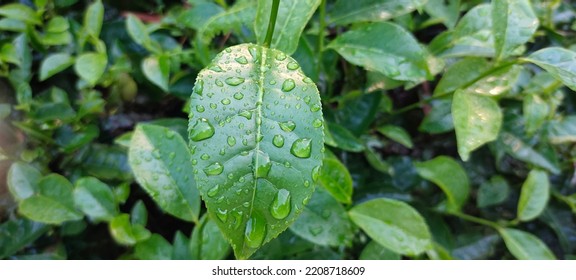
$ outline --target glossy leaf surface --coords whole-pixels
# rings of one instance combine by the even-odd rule
[[[556,47],[549,47],[535,52],[525,59],[543,68],[553,76],[561,81],[571,89],[576,91],[576,52],[567,49]]]
[[[262,245],[274,238],[291,224],[303,209],[306,200],[311,196],[320,170],[323,153],[323,119],[318,91],[314,83],[302,73],[297,62],[282,52],[250,44],[244,44],[229,48],[220,53],[210,65],[199,73],[191,98],[189,134],[194,176],[209,212],[231,244],[237,257],[242,259],[247,258]]]
[[[170,129],[154,125],[144,124],[137,127],[132,138],[129,153],[129,163],[135,175],[136,180],[156,202],[163,210],[181,219],[188,221],[197,221],[200,209],[200,198],[199,193],[195,185],[193,176],[190,174],[191,166],[190,154],[185,142],[179,134]]]
[[[105,221],[109,221],[119,213],[114,199],[114,195],[110,187],[96,178],[90,177],[78,179],[75,185],[74,193],[74,201],[76,206],[89,217],[93,220],[98,221],[102,220]]]
[[[503,239],[509,251],[519,260],[551,260],[556,259],[554,255],[546,245],[542,241],[532,234],[519,230],[507,228],[498,230]]]
[[[379,0],[361,0],[357,1],[343,0],[339,0],[334,4],[334,8],[330,14],[330,22],[341,25],[358,22],[375,21],[385,21],[389,19],[409,13],[423,6],[428,0],[389,0],[385,1]]]
[[[17,163],[13,163],[8,172],[7,179],[7,184],[11,194],[18,201],[23,200],[33,195],[38,189],[38,183],[41,177],[41,173],[33,167],[25,163],[15,162]]]
[[[205,215],[201,219],[199,224],[193,230],[189,245],[192,259],[201,260],[220,260],[226,258],[230,253],[230,247],[217,225],[209,216]]]
[[[550,194],[550,184],[546,172],[539,170],[532,170],[529,174],[526,180],[522,186],[522,188],[518,204],[517,213],[518,219],[522,221],[529,221],[539,216],[546,207]]]
[[[322,166],[320,175],[319,180],[320,185],[326,189],[336,200],[342,203],[350,204],[352,201],[352,191],[353,193],[352,179],[348,170],[338,159],[334,158],[325,158]]]
[[[495,44],[496,54],[497,58],[504,58],[508,56],[517,48],[531,39],[538,26],[539,21],[533,10],[529,0],[495,0],[491,2],[492,12],[492,24]]]

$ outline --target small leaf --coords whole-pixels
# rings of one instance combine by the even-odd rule
[[[138,44],[142,46],[146,46],[150,45],[152,41],[147,30],[145,25],[136,17],[130,14],[126,20],[126,29],[131,38]]]
[[[402,256],[386,248],[374,241],[370,241],[364,248],[359,256],[359,260],[400,260]]]
[[[526,180],[522,186],[522,188],[518,204],[517,215],[519,220],[524,221],[529,221],[539,216],[546,207],[550,194],[550,184],[546,172],[538,170],[532,170],[529,174]]]
[[[173,254],[171,258],[171,259],[176,260],[188,260],[192,259],[191,256],[190,248],[189,243],[190,243],[188,238],[183,234],[179,231],[177,231],[174,237],[172,246],[173,248]]]
[[[39,15],[31,8],[25,5],[21,4],[14,3],[0,6],[0,16],[3,16],[12,19],[20,20],[29,23],[37,25],[42,24],[41,19]]]
[[[70,66],[74,64],[74,58],[69,55],[70,54],[64,53],[55,53],[45,58],[42,62],[40,68],[40,81],[43,81],[62,71],[66,69]]]
[[[459,211],[466,201],[468,197],[470,190],[468,177],[465,170],[452,158],[445,156],[440,156],[426,162],[414,163],[415,166],[419,175],[424,178],[431,181],[440,187],[446,195],[448,200],[448,210],[453,211]]]
[[[502,59],[507,57],[517,48],[521,46],[531,39],[534,33],[538,27],[539,21],[533,10],[529,0],[495,0],[491,2],[492,12],[492,24],[497,58]]]
[[[410,136],[407,131],[402,128],[402,127],[390,125],[386,125],[378,128],[378,131],[387,137],[397,142],[410,149],[413,147],[413,144]]]
[[[50,227],[41,223],[31,221],[27,219],[19,218],[21,219],[9,220],[1,224],[0,225],[0,247],[0,259],[3,259],[16,253],[33,242],[45,233],[50,230]]]
[[[343,206],[336,201],[329,193],[319,188],[312,197],[309,204],[305,206],[305,209],[295,223],[290,226],[290,230],[295,234],[315,244],[323,246],[339,246],[351,244],[354,234],[353,228],[350,220]]]
[[[457,22],[460,15],[460,0],[429,0],[424,7],[425,12],[432,16],[439,19],[450,29],[454,28]]]
[[[465,56],[490,57],[495,55],[494,44],[494,37],[492,31],[491,6],[487,4],[482,4],[476,6],[468,11],[458,22],[453,32],[444,33],[444,37],[437,36],[431,44],[434,45],[436,40],[442,39],[448,42],[443,45],[442,51],[436,51],[433,53],[444,57]]]
[[[535,94],[525,94],[523,100],[523,108],[524,118],[526,119],[525,126],[526,132],[528,135],[532,135],[538,131],[542,126],[548,117],[551,109],[548,103],[539,96]],[[549,136],[549,140],[551,140],[550,135]]]
[[[274,33],[270,47],[278,50],[290,55],[296,51],[301,34],[310,19],[320,4],[322,0],[285,0],[280,1]],[[254,22],[254,30],[259,44],[264,43],[266,35],[273,1],[267,0],[259,0],[256,14],[256,18]]]
[[[477,80],[486,72],[490,70],[490,65],[488,61],[483,58],[467,57],[455,63],[448,68],[440,80],[434,91],[434,96],[442,95],[453,92],[458,89],[463,88]]]
[[[140,225],[144,227],[146,226],[148,218],[148,213],[145,204],[141,201],[143,200],[138,200],[134,205],[132,208],[130,215],[131,224],[136,225]]]
[[[416,210],[406,203],[386,198],[378,198],[363,203],[356,206],[348,212],[353,222],[359,226],[369,236],[381,245],[399,254],[406,255],[418,255],[431,248],[432,244],[431,236],[424,219]]]
[[[94,86],[105,72],[107,64],[107,58],[105,54],[99,53],[84,53],[75,60],[74,68],[78,76],[85,80],[89,85]]]
[[[205,215],[201,219],[198,225],[193,230],[189,245],[192,257],[192,259],[201,260],[221,260],[226,258],[230,253],[230,247],[217,225],[209,216]]]
[[[327,140],[327,145],[333,146],[346,151],[355,152],[362,152],[365,148],[361,141],[351,132],[347,129],[339,124],[330,122],[325,124],[328,129],[329,135],[332,137],[333,143],[328,143]]]
[[[507,153],[513,157],[525,162],[530,163],[547,170],[552,173],[556,174],[560,173],[560,168],[553,162],[542,155],[542,154],[535,150],[526,143],[516,136],[508,132],[502,131],[499,141],[504,145],[504,149]]]
[[[452,111],[459,155],[465,161],[467,161],[471,152],[485,144],[494,140],[497,138],[502,124],[503,115],[497,102],[488,97],[477,95],[473,93],[461,90],[457,90],[453,96]]]
[[[8,172],[7,179],[7,184],[11,194],[17,200],[15,201],[20,201],[30,197],[37,192],[38,188],[38,183],[42,176],[40,172],[33,167],[25,163],[17,162],[13,163]]]
[[[302,211],[305,200],[311,196],[321,166],[323,154],[323,119],[319,94],[315,84],[303,74],[297,62],[283,52],[250,44],[242,44],[227,49],[217,56],[210,66],[199,73],[191,98],[189,134],[191,150],[193,154],[193,170],[198,186],[209,212],[232,246],[238,259],[248,258],[260,247],[274,238],[288,227]]]
[[[172,259],[173,252],[173,248],[171,244],[167,241],[160,235],[156,234],[152,234],[149,238],[143,241],[136,244],[134,253],[136,257],[142,260],[168,260]]]
[[[484,260],[489,259],[493,255],[497,248],[497,246],[501,240],[498,235],[494,234],[481,237],[474,241],[468,243],[453,250],[453,256],[458,259],[465,260]]]
[[[335,3],[330,15],[330,22],[335,24],[342,25],[359,22],[368,22],[385,21],[411,12],[422,7],[428,0],[389,0],[385,1],[377,0],[360,0],[354,1],[344,0],[340,0]]]
[[[547,126],[547,131],[546,129],[548,140],[553,144],[558,144],[571,143],[576,142],[576,116],[568,116],[561,120],[550,121]]]
[[[451,111],[452,102],[451,98],[444,98],[442,99],[432,100],[431,104],[431,112],[425,116],[422,122],[418,128],[420,131],[425,132],[432,134],[438,134],[448,132],[454,129],[454,124]]]
[[[478,191],[477,196],[477,205],[481,208],[499,204],[505,201],[508,197],[510,190],[510,188],[507,182],[503,177],[499,176],[493,176],[489,181],[482,183]]]
[[[320,185],[326,189],[336,200],[342,203],[351,204],[352,202],[352,191],[353,193],[352,179],[348,170],[338,159],[332,159],[324,158],[321,170],[319,180]]]
[[[524,59],[535,64],[543,68],[556,78],[563,82],[566,86],[575,91],[576,91],[576,52],[567,49],[556,47],[548,47],[550,48],[545,48],[533,53]]]
[[[41,179],[38,184],[38,189],[39,193],[29,197],[20,202],[19,207],[19,213],[32,220],[50,224],[60,224],[67,221],[72,221],[82,219],[83,215],[75,210],[72,193],[73,187],[71,183],[65,178],[60,175],[52,174]]]
[[[190,173],[191,166],[190,154],[184,141],[180,135],[170,129],[154,125],[142,124],[137,126],[133,135],[128,153],[130,165],[135,175],[136,180],[165,212],[187,221],[197,221],[200,210],[200,197]]]
[[[349,62],[363,67],[370,71],[377,71],[395,80],[419,82],[424,79],[429,75],[425,52],[413,36],[401,27],[395,24],[386,22],[365,25],[361,27],[347,32],[339,36],[327,46],[335,50]],[[386,38],[395,38],[392,41]]]
[[[88,7],[85,14],[84,19],[84,27],[87,34],[95,38],[99,37],[102,27],[104,15],[104,7],[101,1],[97,0]]]
[[[137,242],[145,240],[149,238],[151,234],[147,229],[140,225],[132,225],[130,222],[130,216],[127,214],[121,214],[110,221],[109,226],[110,233],[114,240],[118,243],[124,245],[131,246],[136,244]]]
[[[507,228],[500,228],[499,232],[503,239],[509,251],[519,260],[552,260],[556,259],[554,255],[546,245],[542,241],[532,234],[519,230]]]
[[[92,177],[86,177],[78,180],[75,185],[74,194],[74,201],[77,208],[81,210],[91,219],[95,221],[109,221],[115,217],[118,213],[117,206],[114,199],[114,195],[109,186],[97,179]]]
[[[150,56],[143,60],[142,65],[142,70],[145,75],[151,82],[159,87],[164,91],[168,91],[169,85],[170,61],[168,57],[162,56]]]

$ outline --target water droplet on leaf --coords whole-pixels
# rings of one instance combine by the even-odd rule
[[[311,139],[307,138],[301,138],[294,141],[290,150],[291,154],[297,157],[302,158],[309,158],[311,154]]]
[[[246,64],[248,63],[248,59],[247,61],[246,57],[242,56],[238,57],[234,60],[237,62],[241,64]]]
[[[215,186],[210,189],[209,189],[207,193],[208,197],[213,197],[218,193],[219,189],[219,185],[215,185]]]
[[[299,68],[301,66],[297,65],[299,64],[293,61],[289,62],[287,65],[287,69],[291,70],[295,70]]]
[[[205,168],[204,169],[205,174],[209,176],[213,176],[221,174],[223,172],[224,168],[219,162],[216,162],[210,165]]]
[[[291,196],[289,191],[285,189],[280,189],[276,195],[274,199],[270,208],[270,212],[273,217],[277,219],[282,219],[286,218],[289,214],[291,209]]]
[[[203,118],[197,120],[195,124],[192,127],[190,133],[190,139],[197,142],[200,141],[207,139],[213,136],[215,132],[213,126],[209,123],[207,119]]]
[[[245,232],[245,242],[248,247],[253,248],[259,248],[262,244],[266,234],[266,227],[265,220],[257,215],[251,217],[247,222]]]
[[[226,84],[230,85],[231,86],[237,86],[243,83],[244,83],[245,79],[240,77],[230,77],[225,80]]]
[[[281,135],[275,135],[273,138],[273,145],[279,148],[283,147],[284,143],[284,137]]]
[[[292,121],[285,121],[287,122],[283,122],[279,123],[280,128],[284,131],[288,132],[292,132],[296,127],[296,124]]]
[[[289,78],[284,81],[282,85],[282,91],[287,92],[288,92],[294,89],[295,88],[295,84],[294,80]]]

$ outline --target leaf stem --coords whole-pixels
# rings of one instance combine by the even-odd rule
[[[460,212],[449,212],[446,214],[449,214],[460,218],[467,221],[487,226],[493,228],[497,230],[502,227],[498,224],[491,221],[480,218],[462,213]]]
[[[272,8],[271,10],[269,22],[266,37],[264,42],[264,46],[269,48],[271,44],[274,31],[276,23],[276,20],[278,12],[280,0],[273,0]]]

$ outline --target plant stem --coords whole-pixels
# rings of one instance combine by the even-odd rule
[[[498,230],[500,227],[498,224],[491,221],[480,218],[462,213],[460,212],[448,212],[448,214],[458,217],[464,220],[494,228],[494,229]]]
[[[273,0],[272,8],[271,10],[269,22],[266,37],[264,42],[264,46],[269,48],[271,44],[274,31],[278,12],[280,0]]]

